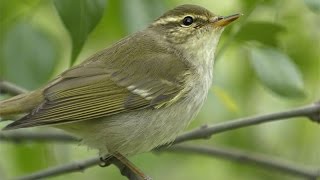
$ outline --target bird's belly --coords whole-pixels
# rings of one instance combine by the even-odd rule
[[[141,110],[133,112],[116,115],[94,120],[89,120],[71,124],[60,128],[80,136],[83,140],[82,142],[92,148],[99,149],[101,156],[109,153],[118,152],[128,156],[144,152],[149,151],[158,146],[173,141],[180,132],[187,126],[190,121],[199,111],[207,95],[207,89],[193,89],[187,97],[189,97],[169,106],[157,109],[153,109]]]

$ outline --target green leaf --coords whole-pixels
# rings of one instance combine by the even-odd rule
[[[285,31],[285,28],[282,26],[277,24],[266,22],[250,22],[248,23],[242,27],[238,34],[237,33],[236,40],[237,40],[241,42],[253,41],[257,41],[270,46],[276,46],[277,44],[277,35],[280,33]]]
[[[315,13],[320,13],[320,1],[318,0],[304,0],[305,3],[309,9]]]
[[[74,63],[80,52],[87,38],[90,33],[96,26],[103,15],[106,4],[106,0],[54,0],[54,4],[63,22],[71,37],[72,41],[72,50],[71,65]]]
[[[20,22],[9,28],[7,33],[4,34],[4,38],[1,40],[0,53],[0,77],[12,82],[23,86],[29,89],[33,89],[47,82],[50,77],[51,76],[58,58],[58,52],[57,47],[53,38],[46,33],[38,29],[27,23]]]
[[[305,95],[303,81],[299,70],[288,56],[282,53],[275,49],[267,47],[263,47],[259,48],[250,48],[250,57],[251,63],[258,77],[266,87],[270,89],[274,92],[282,96],[287,97],[302,97]]]

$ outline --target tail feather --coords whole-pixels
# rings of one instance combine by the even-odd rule
[[[0,117],[3,118],[16,115],[27,113],[29,112],[36,107],[42,102],[44,98],[42,94],[42,90],[38,90],[36,91],[35,91],[19,95],[3,101],[0,101]]]

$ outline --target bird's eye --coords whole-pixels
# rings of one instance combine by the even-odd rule
[[[183,20],[182,22],[184,26],[190,26],[194,21],[194,19],[190,16],[186,16]]]

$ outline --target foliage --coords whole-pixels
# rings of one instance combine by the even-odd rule
[[[72,1],[58,0],[54,0],[54,4],[59,14],[62,21],[69,32],[72,40],[72,50],[71,65],[73,64],[80,52],[89,34],[94,28],[98,23],[102,16],[106,5],[106,0],[88,0]]]
[[[266,47],[258,48],[254,47],[250,47],[250,59],[257,75],[262,82],[268,87],[275,92],[282,96],[292,97],[292,98],[304,96],[303,88],[303,83],[301,75],[297,68],[292,62],[289,57],[273,48]]]
[[[142,29],[165,10],[182,3],[190,3],[202,5],[218,14],[231,14],[235,12],[241,12],[245,15],[237,22],[228,27],[223,35],[219,51],[219,60],[214,68],[215,76],[214,88],[200,114],[189,128],[196,127],[202,124],[224,121],[232,118],[259,113],[274,111],[312,102],[320,98],[320,39],[319,10],[320,5],[318,0],[285,0],[281,1],[267,0],[245,0],[233,1],[203,0],[199,1],[185,0],[162,1],[154,0],[82,0],[78,1],[54,0],[43,1],[39,0],[0,0],[0,78],[11,81],[31,90],[42,86],[75,62],[80,62],[96,51],[109,45],[127,34]],[[235,131],[205,142],[212,144],[222,144],[252,151],[260,151],[303,163],[319,165],[320,161],[318,140],[320,135],[319,128],[308,122],[278,123]],[[165,154],[158,156],[147,153],[132,158],[135,163],[155,179],[230,179],[292,179],[282,174],[270,173],[255,167],[247,167],[237,164],[195,156]],[[12,177],[75,159],[80,159],[96,153],[92,150],[88,152],[85,148],[63,145],[36,144],[32,143],[13,145],[2,143],[0,147],[1,158],[0,163],[0,179]],[[113,179],[122,179],[116,169],[104,169],[94,168],[82,174],[71,174],[54,179],[102,179],[106,177]],[[37,165],[22,166],[33,160]]]

